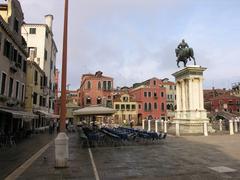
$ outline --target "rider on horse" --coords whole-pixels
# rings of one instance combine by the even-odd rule
[[[181,60],[184,64],[184,67],[186,67],[187,61],[193,59],[194,61],[194,65],[196,65],[196,62],[195,61],[193,49],[189,47],[187,43],[186,43],[184,39],[183,39],[181,43],[178,45],[176,50],[175,50],[177,58],[177,65],[179,68],[179,63]]]

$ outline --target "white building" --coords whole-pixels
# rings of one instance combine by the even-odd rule
[[[49,111],[49,112],[53,113],[54,109],[55,87],[54,81],[55,77],[56,65],[56,58],[57,48],[55,42],[53,38],[52,26],[53,20],[53,16],[51,15],[46,15],[45,18],[45,24],[38,24],[26,23],[22,25],[22,36],[24,37],[28,47],[29,51],[29,59],[35,61],[45,73],[46,75],[45,79],[43,80],[47,82],[47,87],[45,88],[45,92],[47,95],[46,107],[48,107]]]

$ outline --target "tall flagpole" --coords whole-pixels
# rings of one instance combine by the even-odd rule
[[[56,159],[55,166],[57,168],[64,168],[68,167],[69,152],[68,145],[68,139],[69,139],[65,132],[66,130],[65,126],[66,110],[66,90],[67,70],[67,45],[68,25],[68,0],[65,0],[64,20],[63,39],[62,61],[62,72],[61,91],[61,104],[60,123],[60,132],[55,140],[55,161]]]
[[[66,110],[66,93],[67,69],[67,50],[68,28],[68,0],[65,0],[64,20],[63,40],[62,58],[62,73],[61,90],[61,105],[60,122],[60,132],[65,132],[66,127],[65,129]]]

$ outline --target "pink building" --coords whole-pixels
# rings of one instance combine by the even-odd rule
[[[94,74],[83,74],[81,80],[81,85],[79,90],[78,91],[79,103],[80,107],[84,107],[92,105],[100,105],[108,107],[112,107],[113,97],[113,78],[105,76],[103,76],[101,71],[99,71]]]
[[[133,85],[133,88],[130,93],[135,99],[138,103],[138,121],[141,121],[141,119],[149,118],[154,119],[158,119],[160,118],[165,119],[166,117],[166,89],[163,84],[162,80],[155,78],[153,78],[148,80],[141,83],[137,83]]]

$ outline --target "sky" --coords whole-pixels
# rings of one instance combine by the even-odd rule
[[[239,69],[240,65],[240,0],[203,0],[199,1],[193,0],[69,0],[68,67],[68,84],[70,84],[70,89],[75,89],[79,88],[81,75],[85,73],[94,73],[99,70],[103,72],[103,75],[114,77],[114,86],[132,86],[133,83],[140,82],[155,77],[162,79],[167,78],[174,81],[172,74],[177,71],[175,49],[182,39],[185,39],[189,46],[193,48],[197,64],[207,68],[204,74],[204,88],[230,88],[233,82],[240,82],[240,73]],[[49,14],[54,15],[53,30],[54,38],[58,48],[57,65],[61,72],[62,50],[63,18],[64,0],[20,0],[24,13],[25,23],[44,23],[44,15]]]

